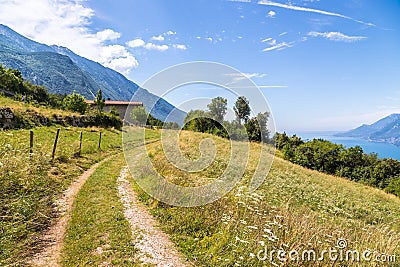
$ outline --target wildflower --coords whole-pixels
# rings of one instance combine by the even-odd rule
[[[251,253],[248,255],[252,258],[255,258],[255,254]]]
[[[3,166],[3,163],[1,161],[0,163],[0,168],[4,167]]]

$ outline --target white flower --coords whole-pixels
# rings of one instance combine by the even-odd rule
[[[4,167],[3,166],[3,163],[1,161],[0,163],[0,168]]]

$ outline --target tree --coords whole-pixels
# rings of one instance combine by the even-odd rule
[[[267,128],[267,124],[269,115],[268,111],[264,113],[258,113],[256,117],[249,119],[245,125],[246,130],[248,135],[248,139],[251,141],[263,142],[267,142],[269,138],[269,132]]]
[[[105,99],[103,98],[102,91],[100,88],[99,91],[98,91],[94,100],[94,104],[98,107],[97,108],[100,115],[102,113],[105,106]]]
[[[246,124],[248,120],[250,115],[251,109],[250,110],[249,102],[245,96],[240,96],[235,103],[234,108],[233,108],[236,115],[237,119],[240,125],[242,120],[243,120]]]
[[[74,90],[73,93],[67,96],[63,99],[63,108],[69,110],[83,114],[86,112],[88,104],[85,102],[85,98]]]
[[[213,124],[206,111],[202,110],[192,110],[187,113],[187,114],[184,120],[184,128],[182,129],[189,130],[199,132],[207,132],[211,130],[212,130]]]
[[[227,111],[227,99],[225,99],[221,97],[216,97],[218,98],[213,98],[211,103],[207,105],[208,108],[211,116],[212,118],[221,123],[222,123],[225,115]]]
[[[138,106],[133,108],[130,114],[130,117],[135,121],[141,124],[141,125],[145,125],[149,114],[147,112],[144,106]]]

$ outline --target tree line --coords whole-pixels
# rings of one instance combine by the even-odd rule
[[[184,120],[184,130],[189,130],[193,131],[213,134],[224,138],[241,141],[246,140],[266,143],[271,142],[269,129],[268,131],[267,126],[269,118],[269,112],[259,113],[254,117],[250,118],[251,110],[249,102],[245,96],[240,96],[235,103],[233,109],[237,118],[232,121],[225,120],[225,116],[227,112],[227,99],[220,97],[213,98],[207,106],[208,110],[190,110]]]
[[[321,139],[314,139],[310,141],[304,141],[296,135],[290,137],[285,133],[281,134],[277,133],[275,137],[276,148],[280,151],[284,159],[307,168],[315,170],[329,174],[347,178],[353,181],[359,182],[382,189],[387,192],[400,196],[400,162],[393,159],[379,159],[376,153],[366,154],[360,146],[346,148],[342,145],[333,143],[329,141]]]

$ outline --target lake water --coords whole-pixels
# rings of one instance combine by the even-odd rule
[[[359,146],[367,153],[377,153],[379,158],[391,158],[395,159],[400,160],[400,147],[395,146],[387,143],[382,143],[370,142],[366,140],[356,138],[346,137],[337,137],[333,135],[338,132],[301,132],[295,134],[300,137],[304,140],[311,140],[315,138],[321,138],[332,142],[337,144],[341,144],[346,147],[350,147]],[[290,133],[291,136],[294,133]]]

